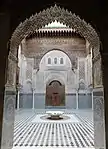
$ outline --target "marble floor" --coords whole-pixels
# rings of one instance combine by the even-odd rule
[[[66,118],[68,119],[54,121],[54,120],[45,119],[41,118],[46,115],[46,110],[41,109],[39,110],[22,110],[16,111],[15,121],[14,132],[14,140],[13,149],[62,149],[69,149],[67,148],[76,149],[74,148],[83,149],[93,149],[94,147],[94,133],[92,115],[93,114],[91,110],[63,110],[64,112],[64,116],[68,117]]]

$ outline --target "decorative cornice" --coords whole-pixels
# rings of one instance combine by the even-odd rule
[[[52,44],[52,43],[56,44],[60,44],[62,42],[64,44],[69,44],[73,46],[77,46],[77,48],[79,43],[80,47],[83,46],[81,47],[86,47],[85,42],[85,40],[80,38],[74,38],[70,37],[72,38],[68,37],[56,37],[56,39],[53,35],[53,37],[49,38],[51,37],[36,38],[28,40],[25,41],[25,45],[23,43],[23,46],[27,46],[28,44],[32,43],[33,44],[37,43],[40,44],[44,43],[48,43]]]
[[[61,8],[56,5],[53,8],[51,5],[51,7],[38,13],[37,15],[37,13],[29,18],[30,19],[26,19],[22,24],[22,21],[18,27],[17,27],[12,36],[11,39],[10,49],[13,51],[18,48],[18,47],[22,40],[32,33],[46,25],[46,24],[51,23],[51,22],[56,20],[60,22],[65,24],[71,28],[74,28],[76,32],[77,33],[78,33],[82,36],[87,40],[88,40],[90,44],[94,47],[98,47],[95,49],[99,49],[100,41],[98,36],[95,30],[91,25],[86,23],[85,21],[80,19],[80,17],[73,14],[67,10],[66,10],[63,8]]]
[[[47,37],[45,38],[49,37],[72,37],[70,38],[75,37],[84,38],[82,36],[75,32],[72,32],[74,31],[70,28],[71,29],[58,29],[54,28],[56,29],[40,29],[37,31],[36,31],[33,33],[27,36],[26,39],[37,38]]]

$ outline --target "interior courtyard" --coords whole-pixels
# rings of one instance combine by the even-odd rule
[[[100,37],[97,31],[94,27],[72,12],[56,4],[41,10],[37,13],[36,12],[26,20],[24,19],[12,32],[10,39],[7,43],[7,58],[4,62],[5,66],[5,75],[4,79],[5,81],[4,92],[1,96],[1,111],[1,139],[1,149],[39,149],[43,148],[47,149],[60,148],[69,149],[67,148],[76,149],[74,148],[83,149],[105,149],[107,146],[107,120],[106,109],[107,103],[106,98],[107,84],[103,78],[104,75],[107,79],[107,69],[103,69],[103,63],[106,68],[105,62],[107,62],[107,58],[105,54],[102,55],[102,45],[100,41]],[[56,115],[61,112],[60,116]],[[2,85],[3,80],[1,80]]]

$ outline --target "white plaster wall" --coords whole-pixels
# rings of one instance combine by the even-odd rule
[[[72,67],[71,64],[71,62],[69,58],[64,52],[56,50],[52,50],[54,51],[51,51],[44,55],[40,63],[40,70],[53,69],[57,69],[58,66],[59,70],[62,69],[68,69]],[[64,64],[60,64],[60,58],[63,58],[64,60]],[[48,58],[51,58],[51,64],[48,64]],[[54,64],[54,58],[57,58],[57,64]]]
[[[36,77],[35,91],[37,93],[44,93],[45,92],[44,89],[44,72],[40,71],[38,71]]]

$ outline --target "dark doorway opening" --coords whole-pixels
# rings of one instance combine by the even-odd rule
[[[51,107],[58,108],[56,107],[61,108],[63,107],[64,109],[65,105],[65,85],[62,85],[59,81],[55,80],[54,79],[51,83],[46,86],[46,108],[53,108]]]

